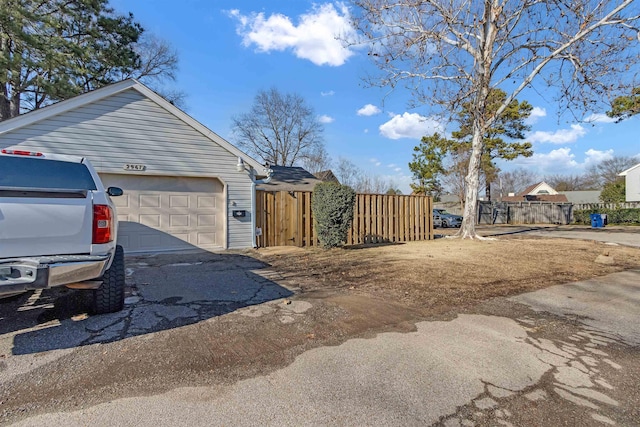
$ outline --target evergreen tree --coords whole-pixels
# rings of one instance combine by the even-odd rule
[[[118,14],[110,7],[107,0],[0,0],[0,121],[45,106],[129,77],[158,79],[161,75],[174,80],[177,63],[177,54],[162,42],[139,44],[143,29],[130,14],[124,15]]]
[[[487,128],[483,136],[483,146],[480,166],[485,182],[485,193],[488,201],[491,197],[491,183],[496,180],[500,171],[495,163],[495,159],[512,160],[520,156],[529,157],[533,155],[532,144],[528,142],[519,142],[525,139],[525,133],[530,130],[530,126],[525,122],[534,107],[526,101],[520,102],[516,98],[508,104],[504,112],[494,120],[492,125]],[[471,112],[474,105],[468,102],[463,104],[461,110],[458,114],[458,118],[461,125],[459,130],[452,133],[453,139],[453,149],[465,148],[470,151],[473,132],[473,116]],[[499,89],[493,89],[489,95],[484,113],[486,121],[494,116],[499,107],[505,102],[507,94]]]

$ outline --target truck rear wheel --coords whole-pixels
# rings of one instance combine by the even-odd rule
[[[114,258],[110,267],[104,274],[102,280],[102,285],[97,289],[93,290],[93,313],[98,314],[111,313],[119,311],[124,307],[125,279],[125,275],[124,254],[122,246],[118,245],[116,247]]]

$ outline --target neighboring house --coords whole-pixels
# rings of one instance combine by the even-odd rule
[[[640,163],[622,172],[617,175],[625,177],[626,197],[626,202],[640,202]]]
[[[118,240],[128,252],[147,252],[193,248],[214,249],[251,247],[255,245],[255,185],[250,174],[264,176],[266,172],[262,165],[137,81],[126,80],[0,123],[0,149],[10,148],[89,157],[105,185],[122,187],[125,195],[114,198],[120,222]]]
[[[458,195],[448,194],[442,194],[440,197],[440,203],[456,203],[460,204],[460,199]]]
[[[558,193],[565,195],[567,199],[570,203],[578,204],[601,203],[600,198],[601,190],[589,190],[585,191],[564,191]]]
[[[516,194],[510,193],[507,197],[502,197],[502,201],[507,202],[540,201],[545,202],[568,202],[567,197],[563,194],[558,193],[557,191],[545,182],[539,182],[528,187],[520,193]]]
[[[258,190],[271,191],[313,191],[315,185],[323,181],[301,167],[270,166],[270,169],[273,171],[272,178],[269,183],[261,184],[256,187]]]
[[[339,184],[341,183],[331,170],[327,170],[325,171],[321,171],[314,174],[315,177],[324,182],[333,182]]]

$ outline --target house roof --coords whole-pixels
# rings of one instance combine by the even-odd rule
[[[538,190],[542,187],[547,187],[553,191],[554,192],[549,194],[557,194],[556,190],[554,189],[548,184],[544,181],[542,181],[537,183],[533,184],[526,188],[524,190],[517,194],[522,196],[527,195],[531,195],[538,194]]]
[[[561,192],[561,194],[564,194],[569,202],[574,203],[600,203],[600,198],[601,190],[587,190],[583,191],[569,191]]]
[[[316,184],[324,182],[303,168],[299,167],[271,166],[270,167],[273,171],[272,180],[267,184],[259,184],[256,189],[268,191],[313,191]]]
[[[535,184],[531,185],[520,192],[514,196],[508,196],[502,197],[502,201],[510,201],[514,202],[529,201],[562,202],[569,202],[566,196],[562,194],[536,194],[535,192],[539,187],[544,186],[551,188],[546,182],[542,181]]]
[[[523,190],[524,191],[519,192],[516,196],[523,196],[531,193],[543,182],[541,182],[531,185]],[[508,196],[511,197],[515,197],[513,196]]]
[[[627,176],[627,174],[633,170],[637,169],[635,168],[640,168],[640,163],[636,165],[631,167],[630,168],[625,170],[618,174],[618,176]]]
[[[135,90],[193,128],[231,153],[243,159],[244,163],[255,169],[259,175],[264,175],[265,167],[256,160],[252,158],[193,118],[135,79],[130,79],[111,84],[89,92],[7,120],[0,122],[0,135],[47,119],[54,116],[70,111],[130,89]]]
[[[558,194],[552,195],[548,194],[530,195],[519,195],[513,196],[506,196],[502,197],[502,201],[509,202],[535,201],[544,202],[568,202],[567,197],[563,194]]]
[[[339,184],[340,183],[338,179],[332,171],[333,170],[326,170],[324,171],[316,172],[314,175],[315,177],[324,182],[334,182]]]

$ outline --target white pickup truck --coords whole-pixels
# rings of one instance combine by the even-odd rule
[[[124,304],[124,257],[122,247],[116,244],[117,220],[115,208],[109,196],[122,196],[122,190],[116,187],[105,189],[95,170],[87,159],[78,157],[47,154],[37,152],[3,149],[0,153],[0,298],[32,290],[63,286],[71,288],[91,290],[93,297],[93,313],[104,313],[120,311]]]

